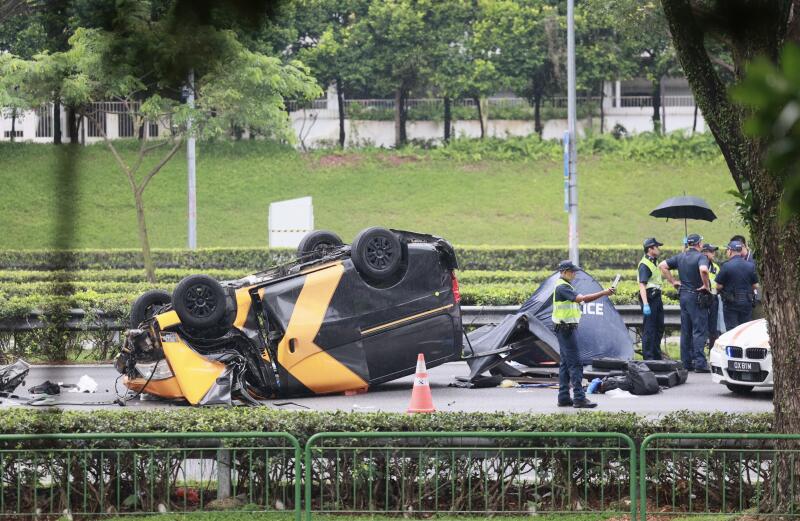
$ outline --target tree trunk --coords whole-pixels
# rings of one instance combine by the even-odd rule
[[[156,283],[155,268],[150,249],[144,209],[143,197],[142,193],[134,192],[139,238],[142,251],[143,261],[146,273],[147,281],[154,284]]]
[[[16,130],[15,131],[16,124],[17,110],[18,109],[14,108],[12,110],[11,121],[10,140],[12,143],[15,142],[15,138]]]
[[[488,98],[482,97],[479,100],[479,104],[481,108],[480,114],[481,116],[481,139],[484,139],[488,134],[489,110]]]
[[[698,107],[696,103],[695,103],[693,115],[692,135],[696,134],[697,123],[698,111]]]
[[[76,110],[74,106],[69,106],[67,110],[67,125],[69,132],[70,144],[78,144],[78,120],[76,114]]]
[[[535,131],[539,136],[541,138],[543,134],[543,127],[541,117],[541,106],[542,96],[540,92],[534,93],[534,127]]]
[[[652,99],[653,117],[652,115],[653,127],[653,131],[660,135],[661,131],[661,78],[656,78],[653,82]]]
[[[451,136],[451,121],[452,117],[451,110],[451,97],[445,96],[443,100],[444,104],[444,142],[449,143]]]
[[[395,142],[395,148],[400,148],[404,143],[404,136],[403,138],[404,131],[402,121],[402,108],[403,98],[402,89],[398,88],[395,92]]]
[[[339,127],[339,145],[340,149],[344,149],[346,140],[345,123],[346,118],[344,97],[342,89],[342,82],[340,78],[336,78],[337,103]]]
[[[59,145],[62,144],[61,113],[61,107],[60,98],[56,96],[53,101],[53,144]]]
[[[705,48],[705,35],[686,0],[661,0],[676,51],[698,106],[717,142],[740,192],[752,189],[753,206],[748,216],[763,291],[764,305],[773,360],[774,388],[774,433],[800,433],[800,336],[800,218],[795,217],[782,224],[779,217],[780,201],[784,190],[783,179],[763,169],[765,145],[762,141],[744,136],[741,125],[747,114],[729,100],[727,89],[712,65]],[[745,31],[722,35],[731,42],[737,80],[742,78],[747,62],[760,55],[765,56],[775,62],[784,43],[792,2],[767,1],[747,5],[752,13]],[[800,461],[794,465],[789,452],[781,452],[777,460],[774,496],[761,505],[762,509],[784,514],[798,500],[792,477],[800,471]]]
[[[601,82],[600,91],[599,116],[600,114],[600,134],[604,133],[605,118],[604,109],[604,97],[605,93],[604,88],[604,82]]]

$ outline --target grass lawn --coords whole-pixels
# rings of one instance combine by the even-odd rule
[[[198,246],[203,247],[230,246],[267,246],[267,208],[272,201],[309,195],[313,197],[316,227],[334,230],[348,242],[363,227],[377,225],[435,233],[458,245],[564,245],[567,239],[567,215],[563,209],[562,163],[555,161],[486,161],[468,162],[405,156],[387,150],[331,155],[322,151],[306,155],[265,142],[200,144],[198,148]],[[75,248],[138,248],[133,198],[124,176],[103,144],[78,148],[73,194],[58,185],[59,158],[65,149],[44,145],[0,144],[0,219],[2,226],[0,249],[38,249],[52,247],[56,233],[73,234],[68,242]],[[684,192],[705,198],[720,217],[712,223],[701,222],[690,226],[713,243],[721,243],[740,230],[733,200],[726,192],[734,187],[724,162],[671,164],[582,156],[579,161],[581,243],[586,244],[639,244],[644,237],[654,235],[675,246],[683,235],[683,223],[652,219],[647,213],[664,199]],[[150,241],[153,247],[186,247],[186,156],[179,154],[153,179],[145,194]],[[74,211],[74,227],[57,232],[59,201]],[[133,157],[133,143],[122,146],[127,158]]]

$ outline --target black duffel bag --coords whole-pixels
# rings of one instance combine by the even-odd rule
[[[636,362],[632,361],[628,363],[627,372],[627,377],[629,384],[629,392],[635,395],[649,395],[658,393],[660,389],[656,376],[647,365],[641,362]]]

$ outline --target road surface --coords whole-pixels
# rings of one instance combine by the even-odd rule
[[[664,391],[656,395],[622,399],[603,395],[594,395],[590,398],[599,403],[598,411],[629,411],[652,417],[683,409],[700,412],[713,412],[717,411],[743,413],[772,411],[772,396],[770,392],[757,391],[746,397],[734,395],[724,386],[712,383],[710,374],[690,374],[686,384]],[[503,388],[465,389],[447,386],[458,376],[467,376],[468,370],[466,363],[458,362],[443,365],[429,370],[433,399],[437,410],[458,412],[575,413],[574,409],[556,407],[556,390],[548,388]],[[3,399],[0,407],[19,407],[28,397],[27,388],[45,381],[76,383],[82,375],[88,375],[99,383],[98,392],[90,394],[63,392],[56,399],[59,409],[115,409],[121,406],[111,403],[116,399],[115,382],[119,375],[111,365],[84,365],[80,366],[33,366],[25,384],[16,390],[21,400]],[[335,395],[273,400],[264,402],[267,406],[290,410],[377,412],[405,412],[409,402],[413,376],[381,385],[367,393],[353,396]],[[128,402],[127,407],[135,409],[184,407],[161,401],[136,399]],[[120,383],[119,392],[124,391]]]

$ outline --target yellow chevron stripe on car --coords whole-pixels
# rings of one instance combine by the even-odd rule
[[[252,299],[249,292],[249,288],[244,288],[236,291],[235,294],[237,307],[237,311],[233,326],[241,330],[243,329],[252,305]]]
[[[303,286],[296,302],[284,336],[278,347],[278,363],[307,388],[316,393],[325,393],[336,392],[367,387],[367,382],[317,345],[314,340],[319,331],[335,291],[344,273],[344,267],[341,262],[326,269],[307,274]],[[289,350],[293,340],[294,353]]]
[[[216,379],[225,372],[226,364],[209,360],[192,350],[179,336],[176,341],[170,342],[162,340],[162,347],[166,358],[177,380],[183,394],[190,404],[195,405],[201,401],[211,387],[216,383]]]

